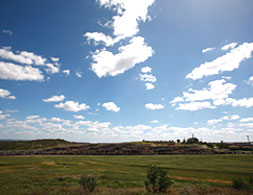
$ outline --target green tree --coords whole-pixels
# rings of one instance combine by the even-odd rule
[[[173,183],[171,179],[167,177],[167,171],[161,168],[154,165],[149,165],[147,172],[147,179],[145,182],[145,186],[147,190],[148,191],[153,193],[160,192],[166,192],[167,188],[171,186]]]

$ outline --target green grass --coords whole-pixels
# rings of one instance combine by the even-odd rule
[[[79,189],[79,179],[81,174],[86,173],[91,174],[98,178],[98,189],[112,189],[116,190],[127,189],[140,189],[144,192],[144,182],[146,175],[147,166],[150,164],[155,164],[168,170],[169,177],[173,178],[175,182],[174,188],[197,184],[202,185],[226,187],[232,186],[231,181],[236,178],[246,179],[253,175],[253,155],[176,155],[174,156],[14,156],[0,157],[0,194],[62,194],[69,190],[75,194],[75,190]]]

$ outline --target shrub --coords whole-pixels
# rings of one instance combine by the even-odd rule
[[[238,190],[243,189],[245,185],[243,179],[239,178],[235,178],[237,179],[233,179],[233,188],[234,188]]]
[[[97,186],[97,182],[95,177],[85,174],[83,175],[81,175],[80,180],[80,184],[83,188],[84,189],[88,191],[89,192],[93,192],[96,186]]]
[[[249,184],[252,185],[253,185],[253,176],[250,176],[248,179]]]
[[[147,190],[147,191],[155,193],[158,192],[165,192],[167,189],[169,187],[173,184],[172,180],[170,178],[166,177],[168,172],[163,169],[154,165],[149,165],[149,167],[147,171],[147,179],[145,182],[145,186]]]

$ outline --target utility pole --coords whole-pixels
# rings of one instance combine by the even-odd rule
[[[247,139],[249,144],[251,144],[250,140],[249,135],[247,135]]]
[[[247,137],[246,135],[250,148],[251,146],[251,153],[253,153],[253,145],[251,145],[250,139],[248,134]]]

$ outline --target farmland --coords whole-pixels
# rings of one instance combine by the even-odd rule
[[[5,156],[0,158],[0,188],[1,194],[80,194],[80,185],[79,183],[80,175],[84,173],[90,174],[97,178],[98,184],[94,194],[145,194],[144,181],[146,177],[146,172],[148,164],[155,164],[167,170],[168,176],[175,181],[170,190],[171,194],[180,194],[181,191],[201,193],[228,194],[249,194],[253,191],[247,190],[239,191],[231,188],[233,179],[238,178],[246,179],[253,175],[253,155],[153,155],[149,156],[145,155],[121,155],[107,156],[98,155],[78,156],[74,155],[52,156],[38,156]]]

